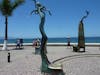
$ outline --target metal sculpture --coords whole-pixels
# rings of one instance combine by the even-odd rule
[[[53,69],[49,68],[49,66],[51,63],[49,61],[45,51],[46,51],[46,47],[47,39],[48,39],[46,35],[44,30],[45,16],[45,12],[48,11],[50,15],[51,15],[50,11],[45,8],[45,7],[35,0],[33,0],[36,8],[36,10],[34,10],[30,13],[33,14],[31,13],[35,12],[35,14],[39,14],[41,21],[39,27],[40,31],[42,35],[42,37],[40,49],[41,52],[40,53],[42,61],[41,70],[41,72],[45,74],[46,75],[46,74],[53,75],[64,75],[63,72],[60,71],[62,70],[56,70],[58,71],[62,72],[61,73],[57,74],[56,73],[55,71],[57,71]]]
[[[83,19],[84,21],[85,17],[86,19],[89,14],[88,10],[87,12],[86,10],[86,15],[82,17],[82,18],[79,24],[78,39],[78,47],[79,51],[81,47],[82,48],[84,49],[83,52],[85,52],[85,39],[84,32],[84,28]]]
[[[45,6],[43,6],[38,2],[35,1],[37,0],[33,0],[35,5],[36,10],[34,10],[30,13],[32,14],[34,11],[35,14],[39,14],[39,15],[41,19],[41,21],[39,27],[40,31],[42,35],[42,40],[41,45],[44,45],[42,46],[44,51],[47,53],[46,46],[47,39],[48,39],[46,35],[44,30],[45,16],[45,11],[48,11],[49,13],[49,15],[51,15],[50,11],[45,8]],[[40,49],[41,49],[41,48],[40,47]]]

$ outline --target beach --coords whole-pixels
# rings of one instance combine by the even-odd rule
[[[92,46],[93,45],[88,46],[87,44],[86,48],[86,52],[73,52],[73,48],[72,46],[70,47],[65,46],[67,45],[57,44],[48,44],[47,49],[48,53],[47,55],[50,62],[54,62],[58,64],[59,63],[63,65],[63,69],[65,73],[65,75],[99,75],[100,73],[100,45]],[[35,55],[34,52],[35,54],[35,49],[31,44],[27,45],[24,44],[24,49],[17,49],[16,51],[14,44],[12,47],[11,45],[8,47],[9,51],[1,51],[0,52],[0,75],[42,75],[40,70],[41,64],[41,59],[40,55]],[[11,56],[11,61],[9,64],[7,61],[7,56],[8,52],[10,52]],[[0,51],[2,49],[2,47],[0,47]]]

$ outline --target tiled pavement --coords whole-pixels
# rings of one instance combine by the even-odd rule
[[[41,63],[41,59],[40,55],[35,55],[34,52],[34,48],[32,47],[26,47],[22,50],[12,50],[13,48],[11,47],[9,52],[11,53],[11,62],[9,63],[7,63],[7,55],[8,51],[0,51],[0,75],[42,75],[40,69]],[[62,62],[58,61],[59,63],[63,64],[63,68],[65,73],[66,71],[66,75],[100,75],[100,57],[93,56],[93,57],[91,56],[89,57],[83,57],[75,58],[67,60],[67,59]],[[98,47],[86,47],[86,52],[84,53],[80,53],[72,52],[72,48],[68,48],[64,46],[51,46],[47,47],[48,51],[47,55],[49,59],[51,62],[55,60],[60,58],[74,55],[89,54],[100,54],[100,51]]]

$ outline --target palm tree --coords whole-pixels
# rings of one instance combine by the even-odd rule
[[[5,35],[4,44],[2,50],[7,50],[7,46],[8,34],[8,16],[11,16],[14,9],[15,9],[25,1],[23,0],[15,0],[15,2],[11,2],[10,0],[2,0],[0,4],[0,10],[2,14],[5,18]]]

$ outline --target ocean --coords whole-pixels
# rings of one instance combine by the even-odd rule
[[[48,43],[67,43],[68,39],[66,38],[48,38]],[[86,37],[85,39],[85,43],[100,43],[100,37]],[[28,39],[24,38],[23,37],[23,42],[26,43],[32,43],[35,38],[26,38]],[[70,40],[71,43],[77,43],[78,42],[78,38],[76,37],[71,37]],[[17,41],[16,37],[15,39],[8,39],[8,43],[16,43],[16,39]],[[4,39],[0,39],[0,44],[3,44]]]

